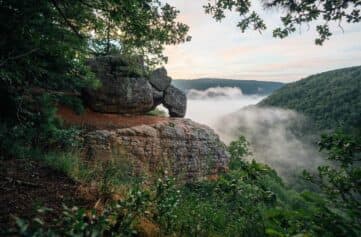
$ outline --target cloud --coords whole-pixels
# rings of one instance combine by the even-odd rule
[[[187,98],[191,100],[218,100],[223,99],[221,100],[227,99],[231,99],[229,100],[236,99],[242,99],[244,96],[242,92],[239,88],[235,87],[213,87],[212,88],[208,88],[208,89],[203,91],[201,90],[191,89],[187,94]]]

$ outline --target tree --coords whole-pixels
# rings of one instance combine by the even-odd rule
[[[321,151],[326,150],[328,155],[327,160],[332,161],[332,165],[326,165],[318,167],[318,175],[312,175],[306,171],[304,171],[305,178],[319,187],[323,194],[327,203],[327,210],[324,214],[330,218],[335,220],[333,225],[337,225],[343,222],[346,226],[344,229],[347,234],[344,236],[353,236],[354,232],[359,234],[361,232],[360,225],[360,218],[361,212],[360,208],[361,202],[361,169],[360,165],[361,155],[361,141],[359,136],[355,137],[347,135],[340,131],[336,131],[335,133],[322,136],[319,145]]]
[[[188,26],[176,21],[178,12],[174,7],[157,0],[32,0],[0,0],[0,63],[1,121],[6,120],[10,127],[25,126],[25,130],[36,127],[41,127],[41,123],[47,123],[52,114],[47,109],[52,110],[52,103],[61,101],[69,94],[78,94],[84,86],[97,86],[97,82],[86,64],[86,60],[94,55],[107,54],[113,51],[124,54],[141,56],[145,58],[145,63],[150,66],[167,60],[162,53],[164,45],[180,43],[190,39],[187,35]],[[61,91],[65,93],[50,93],[53,91]],[[40,133],[32,131],[34,136]]]
[[[357,0],[272,0],[260,0],[266,10],[275,8],[285,10],[285,14],[280,17],[283,26],[273,30],[273,36],[279,38],[284,38],[295,32],[297,25],[308,24],[312,22],[317,22],[316,29],[319,35],[315,40],[316,45],[322,45],[332,34],[329,25],[332,22],[337,22],[339,27],[342,29],[341,25],[342,21],[349,23],[358,23],[361,19],[360,10],[361,12],[361,1]],[[266,29],[266,24],[257,11],[252,10],[252,1],[248,0],[208,0],[208,4],[204,6],[206,13],[210,14],[218,21],[219,21],[226,17],[225,11],[235,11],[240,15],[241,19],[237,25],[243,33],[246,29],[251,28],[261,32]]]

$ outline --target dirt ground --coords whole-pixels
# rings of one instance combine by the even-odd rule
[[[65,204],[69,207],[75,206],[86,207],[91,207],[96,201],[95,197],[87,197],[86,199],[81,191],[81,185],[73,181],[64,174],[50,168],[37,161],[25,159],[0,159],[0,229],[6,229],[14,224],[13,216],[28,218],[33,217],[37,208],[45,206],[54,210],[54,214],[47,214],[46,219],[55,218],[62,210],[62,205]]]
[[[49,220],[55,217],[61,213],[63,209],[63,204],[71,207],[75,205],[79,207],[92,208],[99,199],[99,195],[97,191],[75,182],[64,174],[49,167],[37,160],[29,159],[11,159],[0,159],[0,233],[4,230],[15,224],[13,216],[29,219],[35,217],[36,209],[42,207],[50,208],[54,210],[53,214],[48,214],[45,220]],[[77,125],[84,128],[95,129],[102,129],[123,128],[146,124],[152,124],[169,120],[171,118],[146,115],[134,115],[130,116],[122,115],[97,113],[87,109],[82,115],[78,115],[70,109],[65,107],[58,107],[58,114],[66,124],[73,125]]]
[[[89,109],[86,109],[85,112],[79,115],[69,108],[62,106],[58,107],[58,116],[63,120],[65,124],[71,125],[75,125],[86,128],[95,129],[105,129],[122,128],[126,128],[135,126],[140,125],[149,125],[154,124],[159,122],[163,122],[171,120],[173,118],[166,117],[146,115],[124,115],[114,114],[98,113],[93,111]]]

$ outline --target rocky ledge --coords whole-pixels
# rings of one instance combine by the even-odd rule
[[[151,177],[166,171],[171,175],[185,181],[193,181],[213,177],[227,169],[229,158],[225,145],[221,142],[213,130],[206,126],[194,122],[188,119],[148,116],[126,116],[111,114],[94,113],[89,111],[82,115],[78,115],[62,108],[59,115],[68,123],[80,125],[89,129],[82,136],[84,140],[84,155],[86,159],[105,160],[118,160],[130,166],[126,171],[133,172],[133,175],[145,175]],[[127,121],[131,121],[126,128]],[[95,121],[102,121],[100,124]]]
[[[224,146],[220,141],[217,135],[208,127],[195,123],[188,119],[169,119],[171,120],[161,122],[151,125],[143,125],[120,129],[106,130],[95,130],[87,133],[84,137],[86,146],[85,148],[86,154],[89,159],[101,159],[105,160],[120,159],[127,162],[132,168],[131,170],[137,175],[157,174],[166,171],[172,175],[183,180],[197,180],[218,174],[226,169],[228,161],[228,156]]]

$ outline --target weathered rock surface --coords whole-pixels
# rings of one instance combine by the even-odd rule
[[[103,76],[107,77],[112,75],[130,77],[137,77],[141,76],[140,71],[144,70],[144,64],[143,60],[139,57],[138,58],[132,57],[134,58],[128,58],[123,56],[117,55],[108,55],[106,56],[101,56],[88,60],[88,64],[93,72],[95,72],[97,76],[103,77]]]
[[[140,72],[144,69],[144,64],[140,58],[130,60],[121,56],[103,56],[89,60],[88,64],[101,82],[100,88],[96,89],[85,89],[83,94],[85,101],[90,108],[96,112],[124,114],[144,114],[150,111],[162,103],[169,111],[170,117],[184,117],[186,110],[186,97],[184,93],[171,85],[171,78],[167,76],[167,72],[164,67],[154,70],[148,78],[142,77]]]
[[[187,100],[187,98],[184,92],[173,86],[170,86],[166,89],[165,94],[163,100],[163,104],[169,111],[170,116],[173,117],[184,117],[186,112]]]
[[[100,77],[102,84],[100,88],[95,90],[91,89],[87,89],[84,93],[85,97],[85,101],[92,110],[99,112],[107,113],[130,114],[136,114],[148,112],[152,109],[154,104],[153,97],[153,92],[152,88],[145,78],[140,78],[118,77],[115,75],[104,75]]]
[[[220,141],[218,136],[208,127],[194,122],[188,119],[169,118],[165,121],[161,121],[150,125],[142,125],[126,128],[102,130],[94,130],[86,133],[84,136],[86,156],[90,159],[101,159],[106,160],[117,159],[123,162],[128,162],[134,172],[139,175],[155,174],[167,171],[172,175],[186,181],[190,181],[197,180],[216,175],[226,170],[229,161],[229,157],[224,144]]]
[[[123,58],[119,56],[105,56],[103,57],[98,57],[89,61],[90,67],[102,84],[100,88],[96,89],[86,89],[84,92],[85,101],[91,109],[98,112],[109,113],[130,114],[145,113],[151,110],[154,105],[152,88],[148,81],[135,72],[135,70],[131,70],[128,62]],[[140,64],[138,68],[142,65]]]
[[[154,87],[158,90],[163,91],[167,89],[170,86],[171,82],[171,78],[167,76],[167,72],[165,68],[163,67],[157,69],[152,72],[149,78],[149,81],[153,87]]]

